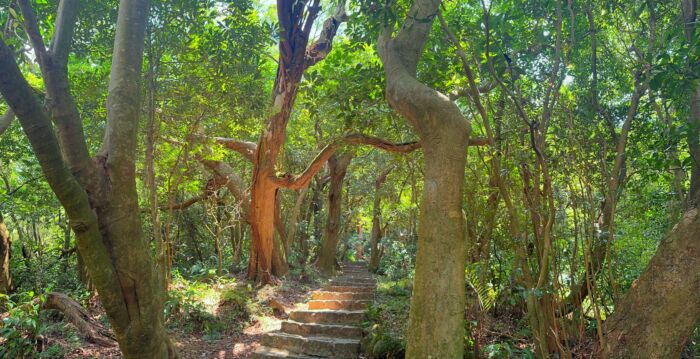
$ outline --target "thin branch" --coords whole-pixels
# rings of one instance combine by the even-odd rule
[[[45,70],[45,66],[48,55],[44,40],[40,32],[37,20],[36,15],[31,5],[30,0],[18,0],[17,2],[24,18],[24,27],[34,50],[43,73]]]
[[[162,210],[182,210],[187,208],[205,199],[206,198],[202,195],[198,195],[200,196],[195,196],[185,201],[177,203],[173,203],[166,205],[162,205],[158,207]]]
[[[408,153],[420,148],[421,148],[420,142],[415,142],[400,143],[396,144],[377,137],[370,136],[359,134],[352,134],[344,137],[342,140],[349,144],[370,145],[389,152],[402,153]]]

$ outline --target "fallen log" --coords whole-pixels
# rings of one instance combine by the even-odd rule
[[[112,331],[104,326],[99,322],[91,317],[87,311],[80,304],[63,293],[52,292],[47,295],[43,308],[47,310],[51,309],[56,310],[62,313],[65,320],[75,326],[79,333],[89,342],[102,346],[117,346],[116,339]]]

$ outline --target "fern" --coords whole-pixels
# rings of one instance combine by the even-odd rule
[[[482,311],[489,311],[495,304],[497,293],[495,289],[486,281],[482,282],[479,277],[478,270],[477,271],[478,264],[475,265],[467,266],[465,273],[468,284],[470,285],[477,295]]]

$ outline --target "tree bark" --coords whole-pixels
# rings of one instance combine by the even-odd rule
[[[290,256],[292,244],[293,244],[296,237],[301,209],[304,203],[305,198],[308,191],[308,186],[297,191],[297,196],[293,210],[291,215],[288,220],[287,231],[285,245],[285,251],[287,255],[288,263],[290,260]]]
[[[700,216],[697,208],[692,208],[685,213],[682,219],[662,242],[648,265],[623,298],[616,305],[614,314],[605,322],[605,331],[607,347],[604,349],[608,358],[679,358],[686,342],[700,322],[700,302],[697,297],[700,292],[700,240],[697,235],[700,231]]]
[[[448,97],[418,81],[416,77],[417,67],[441,1],[415,0],[404,23],[396,36],[392,37],[392,25],[385,28],[378,42],[379,55],[384,65],[386,82],[386,97],[389,104],[409,122],[419,135],[424,154],[425,170],[425,184],[420,209],[415,275],[409,318],[407,358],[462,358],[464,348],[464,329],[466,244],[462,211],[462,196],[467,148],[469,143],[470,125],[459,109]]]
[[[282,187],[288,187],[279,182],[276,165],[278,156],[285,142],[287,124],[290,118],[301,78],[305,70],[324,58],[330,52],[333,40],[340,24],[345,20],[344,3],[340,2],[334,15],[327,19],[323,25],[319,39],[308,47],[310,31],[320,9],[319,0],[315,0],[310,3],[287,0],[277,0],[277,11],[280,28],[279,59],[277,74],[273,88],[272,101],[272,110],[265,128],[262,132],[253,156],[253,171],[251,191],[251,206],[250,221],[252,229],[251,255],[248,270],[248,278],[259,283],[270,283],[273,279],[273,261],[275,209],[277,205],[277,191]]]
[[[47,296],[42,309],[52,309],[60,311],[68,322],[74,325],[80,334],[84,336],[87,341],[103,346],[113,346],[117,344],[111,331],[103,326],[101,323],[92,318],[86,310],[78,303],[63,293],[51,292]]]
[[[72,0],[61,1],[50,49],[46,49],[37,29],[36,20],[28,0],[21,0],[20,5],[25,16],[26,27],[42,70],[50,103],[44,108],[21,73],[8,46],[0,39],[0,91],[21,123],[48,183],[65,209],[77,239],[77,246],[105,308],[125,358],[164,358],[177,356],[165,332],[162,313],[163,293],[157,282],[149,247],[144,239],[136,191],[135,172],[136,141],[140,108],[140,84],[145,28],[149,5],[146,0],[122,0],[119,6],[107,104],[108,119],[102,151],[94,160],[89,157],[79,114],[69,91],[67,60],[79,2]],[[55,133],[51,120],[57,125]]]
[[[328,160],[328,164],[330,172],[330,183],[328,197],[328,211],[324,235],[316,264],[316,266],[323,275],[332,276],[335,272],[338,237],[341,221],[341,211],[343,184],[347,169],[353,157],[353,153],[347,153],[342,155],[334,155]]]
[[[376,178],[374,188],[375,192],[375,196],[373,204],[373,208],[372,225],[370,241],[370,255],[369,270],[372,272],[376,272],[379,266],[380,258],[379,247],[378,245],[383,233],[381,226],[381,195],[380,190],[381,186],[385,181],[393,167],[390,167]]]
[[[700,174],[698,163],[694,161],[691,172],[690,189],[688,195],[688,209],[681,220],[660,244],[654,256],[640,276],[625,295],[615,306],[615,311],[605,324],[606,342],[602,352],[609,358],[675,358],[680,357],[686,342],[700,323],[700,302],[697,297],[700,291],[700,217],[698,203],[700,196]],[[697,86],[690,94],[690,115],[687,120],[689,151],[693,157],[700,147],[697,142],[700,131],[700,97]],[[697,4],[696,0],[683,0],[683,19],[686,26],[686,38],[689,42],[694,39]]]

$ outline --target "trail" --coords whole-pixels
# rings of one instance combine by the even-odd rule
[[[341,275],[335,278],[320,290],[311,292],[311,299],[308,303],[308,309],[291,311],[288,320],[281,323],[281,330],[265,334],[261,341],[262,345],[251,357],[255,359],[290,358],[296,359],[333,358],[343,359],[358,358],[360,354],[360,342],[362,335],[361,323],[364,317],[364,310],[373,301],[376,282],[367,270],[366,263],[355,263],[342,266]]]

